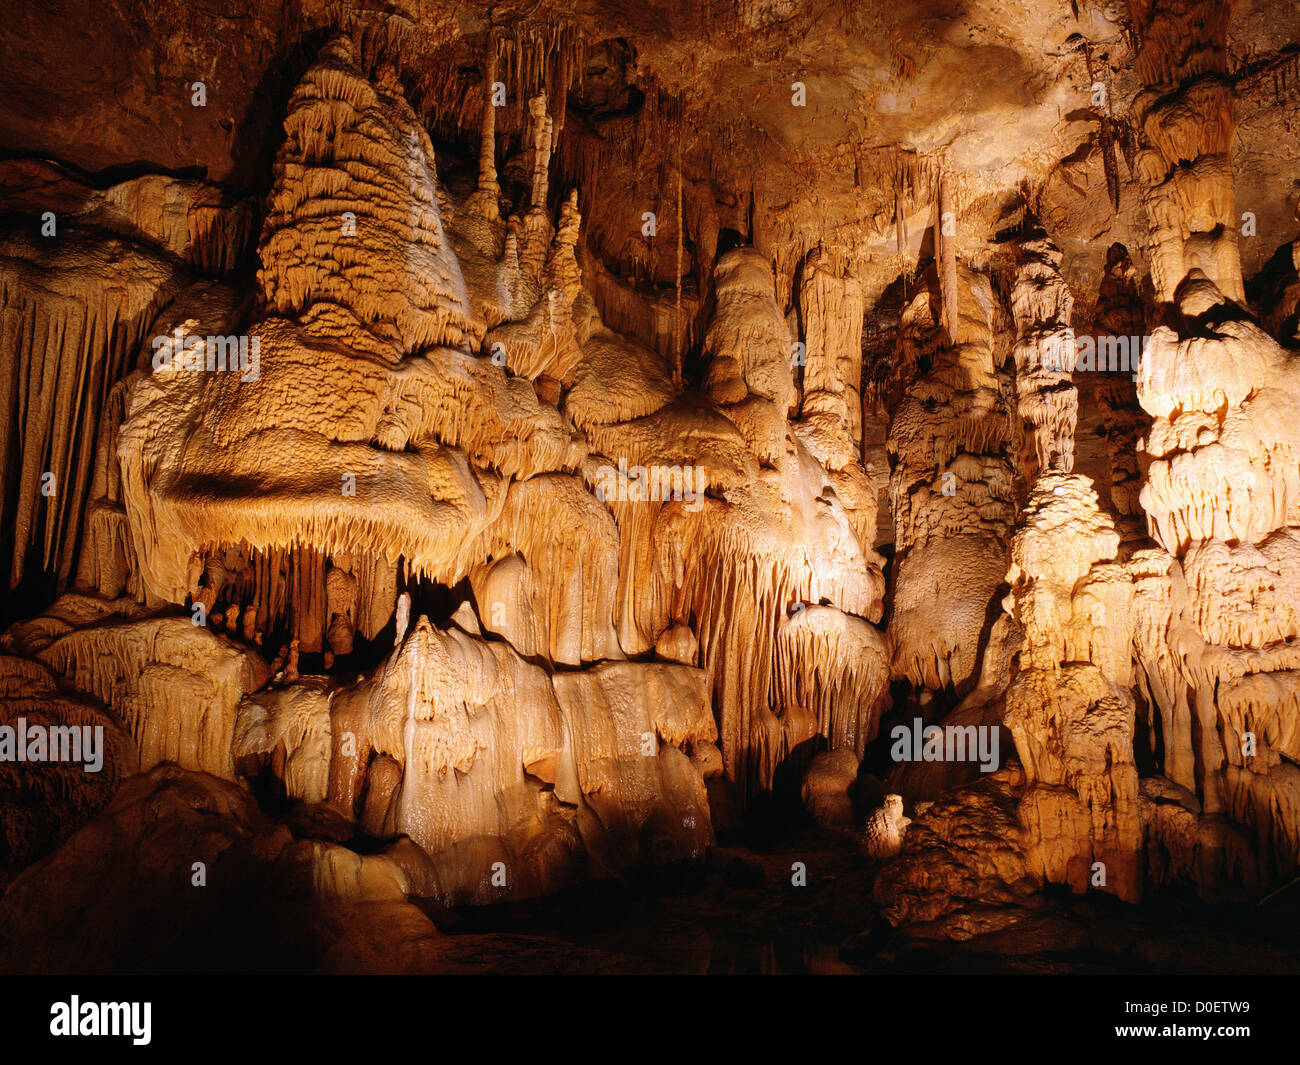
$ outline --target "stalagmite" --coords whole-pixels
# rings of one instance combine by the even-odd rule
[[[455,902],[518,898],[553,890],[587,873],[609,873],[642,858],[645,840],[659,858],[697,855],[711,840],[707,800],[697,763],[716,738],[703,671],[688,666],[605,663],[589,670],[549,675],[501,643],[488,643],[457,630],[437,631],[422,617],[374,677],[345,693],[254,696],[241,707],[239,753],[255,753],[286,744],[285,785],[290,795],[312,802],[326,796],[350,818],[363,786],[354,775],[342,791],[340,732],[351,731],[363,752],[371,749],[396,764],[390,829],[410,836],[424,855],[406,870],[415,892]],[[374,819],[368,805],[365,817],[372,829],[386,831],[387,818]]]
[[[407,103],[392,70],[376,85],[359,76],[349,42],[341,36],[331,42],[294,92],[285,121],[286,140],[276,161],[277,184],[270,199],[261,242],[259,281],[267,311],[287,316],[301,314],[313,301],[328,300],[352,312],[356,319],[403,354],[434,343],[463,344],[483,331],[467,304],[463,277],[448,245],[439,210],[432,144]]]
[[[533,210],[545,210],[547,203],[550,159],[552,149],[553,123],[547,111],[546,95],[542,94],[529,100],[530,128],[530,146],[532,155],[531,205]]]
[[[1027,870],[1015,795],[1022,781],[1020,774],[1009,769],[942,797],[917,812],[904,837],[902,851],[885,868],[875,882],[873,898],[891,924],[917,928],[961,940],[1013,926],[1018,920],[1017,904],[1023,904],[1036,886]]]
[[[250,755],[270,755],[280,747],[283,751],[283,762],[280,773],[288,796],[311,803],[323,802],[327,796],[330,770],[331,726],[328,694],[317,687],[295,685],[253,694],[244,698],[239,707],[233,742],[233,754],[237,764]]]
[[[1050,882],[1067,883],[1077,894],[1096,886],[1134,902],[1141,894],[1141,828],[1138,816],[1138,780],[1133,755],[1133,703],[1129,609],[1131,586],[1127,572],[1114,561],[1120,539],[1111,520],[1099,509],[1092,485],[1082,476],[1048,472],[1039,478],[1012,546],[1009,608],[1025,634],[1018,673],[1007,692],[1005,718],[1024,766],[1028,784],[1019,806],[1030,873]]]
[[[468,209],[476,212],[489,222],[499,222],[499,202],[500,192],[495,161],[496,149],[496,90],[498,70],[498,42],[496,32],[494,28],[488,32],[485,55],[484,80],[485,103],[480,136],[479,169],[477,189],[466,205]]]
[[[862,842],[862,849],[869,857],[881,860],[892,858],[901,850],[908,826],[912,820],[903,815],[903,798],[896,794],[886,795],[885,804],[868,819]]]
[[[394,646],[400,646],[404,639],[409,625],[410,607],[410,595],[404,591],[397,598],[395,635]]]
[[[954,346],[962,342],[965,336],[961,320],[962,316],[959,304],[959,271],[957,259],[957,222],[951,177],[946,175],[937,181],[935,245],[938,250],[939,285],[941,309],[940,320],[947,335],[948,343]]]
[[[854,821],[852,792],[859,772],[859,758],[853,751],[842,748],[821,752],[814,758],[804,778],[801,793],[804,804],[817,823],[827,828],[842,829],[851,827]]]

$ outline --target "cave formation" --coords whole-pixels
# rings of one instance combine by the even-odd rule
[[[1297,914],[1300,825],[1300,10],[1287,0],[1035,0],[508,2],[233,2],[221,13],[170,1],[19,0],[0,33],[0,552],[0,971],[95,972],[232,964],[311,971],[459,971],[476,932],[519,905],[560,942],[547,909],[611,883],[676,894],[757,890],[778,923],[805,867],[829,913],[817,934],[841,967],[907,950],[1001,956],[1026,928],[1043,944],[1190,964],[1199,949],[1167,921],[1169,898],[1193,929],[1216,913]],[[1265,969],[1290,952],[1247,928],[1225,965]],[[574,933],[565,965],[582,971],[597,940]],[[687,954],[686,968],[717,968],[717,945]],[[625,969],[663,962],[623,943]]]

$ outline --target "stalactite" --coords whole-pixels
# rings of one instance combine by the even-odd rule
[[[852,749],[860,760],[867,745],[877,735],[889,671],[887,647],[880,631],[862,619],[823,606],[809,606],[782,617],[776,640],[775,686],[779,696],[787,700],[781,711],[783,719],[811,711],[817,730],[831,749]]]
[[[1100,107],[1094,106],[1094,110],[1098,123],[1098,139],[1106,181],[1108,194],[1113,211],[1119,212],[1120,186],[1117,162],[1115,157],[1116,147],[1113,121],[1109,112],[1109,95],[1106,96],[1107,102]],[[1093,63],[1092,46],[1086,41],[1083,49],[1089,84],[1094,85],[1099,84],[1097,73]]]
[[[119,429],[126,416],[127,399],[134,380],[129,375],[111,389],[100,423],[86,512],[83,545],[79,559],[76,580],[77,586],[93,588],[104,598],[115,598],[124,592],[135,595],[139,592],[137,575],[138,566],[123,504],[120,470],[116,459]]]
[[[676,259],[674,275],[673,377],[674,384],[679,387],[682,385],[682,370],[684,353],[682,348],[681,333],[681,289],[684,225],[682,189],[683,181],[680,147],[680,142],[677,149],[676,170]]]
[[[868,575],[858,576],[805,548],[752,543],[736,522],[720,523],[703,512],[698,518],[676,508],[657,524],[655,543],[659,576],[643,608],[651,619],[643,628],[660,631],[672,620],[697,618],[700,656],[718,707],[720,742],[727,773],[741,795],[770,788],[776,770],[797,747],[820,734],[835,744],[859,750],[873,735],[885,696],[884,645],[878,633],[861,619],[879,618],[880,585]],[[822,664],[818,651],[855,646],[849,658]],[[805,606],[825,600],[836,608]],[[814,611],[805,623],[801,613]]]
[[[64,587],[75,572],[77,541],[89,497],[93,448],[110,390],[130,371],[157,310],[175,295],[182,280],[173,266],[151,250],[110,237],[100,243],[88,232],[71,231],[60,240],[58,263],[49,260],[53,250],[31,243],[25,236],[10,234],[0,252],[0,441],[20,443],[18,453],[5,456],[0,513],[13,552],[7,563],[9,588],[17,587],[32,563]],[[111,258],[119,264],[112,272],[103,268]]]

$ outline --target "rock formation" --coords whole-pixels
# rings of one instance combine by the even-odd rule
[[[1048,897],[1099,892],[1141,908],[1172,886],[1208,901],[1268,898],[1300,869],[1300,287],[1295,11],[1271,0],[1042,4],[974,0],[956,15],[931,4],[577,5],[419,4],[383,14],[350,1],[279,13],[253,2],[233,35],[207,12],[130,1],[106,14],[103,42],[52,31],[90,78],[138,33],[160,44],[117,91],[75,97],[11,48],[0,80],[0,547],[7,593],[0,612],[0,969],[114,971],[138,944],[147,964],[180,964],[148,926],[151,909],[188,921],[197,906],[132,870],[220,866],[228,874],[203,936],[223,959],[237,908],[257,898],[256,933],[323,971],[434,968],[449,949],[423,912],[539,898],[588,880],[634,878],[790,824],[855,864],[852,893],[898,929],[961,940],[1008,930]],[[121,921],[99,946],[57,928],[78,908]],[[189,50],[211,56],[205,82],[186,75]],[[100,898],[81,878],[116,880]]]
[[[868,818],[863,835],[862,848],[865,854],[876,859],[887,859],[896,856],[901,850],[907,827],[912,821],[903,815],[903,798],[896,794],[886,796],[885,804]]]

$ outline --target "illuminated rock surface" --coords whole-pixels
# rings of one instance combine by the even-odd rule
[[[242,943],[263,934],[309,971],[476,969],[431,918],[694,870],[740,892],[756,877],[797,885],[799,858],[744,858],[727,849],[793,827],[835,871],[827,905],[841,943],[882,919],[901,936],[966,941],[1044,931],[1047,897],[1144,914],[1172,889],[1212,902],[1259,901],[1294,878],[1300,856],[1300,384],[1296,9],[1270,0],[1044,4],[974,0],[957,16],[935,3],[728,4],[458,5],[420,0],[396,14],[339,5],[243,6],[229,27],[201,11],[130,2],[58,52],[87,71],[84,93],[53,82],[22,18],[0,48],[0,550],[8,593],[0,617],[0,727],[102,729],[102,768],[0,754],[0,966],[10,970],[115,969],[139,941],[140,966],[185,967],[147,926],[153,908],[204,928],[198,950],[236,967]],[[86,943],[60,922],[83,907],[120,930]],[[205,866],[216,906],[176,892]],[[564,965],[622,967],[590,943]],[[245,903],[256,926],[226,943]]]

